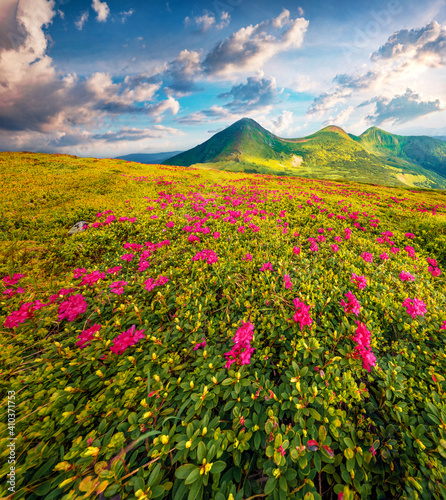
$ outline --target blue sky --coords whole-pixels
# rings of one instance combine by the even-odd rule
[[[211,135],[245,116],[257,120],[261,125],[282,137],[300,137],[308,135],[329,124],[339,125],[348,132],[359,134],[372,125],[403,135],[446,135],[446,1],[378,0],[373,2],[342,0],[334,1],[207,0],[191,2],[170,1],[60,0],[0,0],[2,4],[0,15],[0,151],[25,150],[76,154],[80,156],[111,157],[129,153],[185,150],[207,140]]]

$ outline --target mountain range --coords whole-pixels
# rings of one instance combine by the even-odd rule
[[[139,153],[124,155],[114,158],[119,159],[140,163],[147,164],[155,164],[160,163],[164,161],[173,156],[178,155],[182,151],[174,151],[172,152],[148,153]]]
[[[426,136],[402,136],[389,133],[376,127],[371,127],[359,136],[349,134],[339,127],[332,125],[306,137],[293,139],[280,138],[262,127],[252,119],[243,118],[196,147],[165,160],[163,164],[185,166],[196,165],[206,168],[253,173],[289,175],[390,185],[446,189],[446,142],[440,139]]]

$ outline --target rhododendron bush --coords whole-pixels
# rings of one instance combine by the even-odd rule
[[[81,188],[90,192],[73,199],[89,224],[83,232],[66,237],[75,216],[65,211],[34,210],[12,189],[3,202],[30,226],[41,219],[49,230],[36,242],[46,250],[31,256],[23,250],[31,239],[26,225],[3,226],[4,258],[1,265],[1,389],[15,392],[16,499],[138,498],[242,500],[250,498],[283,499],[446,498],[446,294],[445,269],[446,198],[444,193],[350,183],[201,170],[197,168],[127,164],[114,160],[99,160],[78,172]],[[7,498],[7,420],[3,417],[0,498]],[[33,190],[52,180],[43,168],[33,172]],[[82,158],[58,157],[54,169],[80,164]],[[82,181],[105,171],[95,189]]]

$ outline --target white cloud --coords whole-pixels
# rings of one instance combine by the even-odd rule
[[[89,11],[87,10],[82,13],[80,17],[75,23],[75,25],[78,30],[82,30],[84,25],[88,19],[89,17]]]
[[[93,0],[91,5],[92,9],[96,12],[97,16],[96,19],[101,22],[105,22],[110,14],[110,10],[106,2],[102,2],[99,0]]]
[[[184,23],[186,27],[191,25],[195,26],[198,32],[203,33],[207,32],[210,28],[214,26],[216,30],[220,30],[228,26],[230,22],[230,17],[229,12],[224,11],[221,13],[220,20],[218,23],[214,14],[206,11],[200,16],[197,16],[192,19],[188,17],[185,18]]]

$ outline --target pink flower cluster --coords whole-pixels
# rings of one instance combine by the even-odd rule
[[[408,254],[408,255],[414,259],[416,257],[415,254],[415,249],[411,246],[407,246],[406,245],[405,250]]]
[[[436,277],[441,275],[441,271],[438,266],[436,259],[431,258],[427,258],[427,261],[430,265],[428,269],[428,273],[429,271],[433,277]]]
[[[363,261],[369,262],[373,262],[373,254],[365,252],[361,254],[361,257],[365,260]]]
[[[14,295],[24,293],[25,291],[26,290],[21,287],[19,287],[15,290],[12,288],[5,289],[3,292],[4,295],[6,295],[8,299],[14,296]]]
[[[124,291],[124,286],[128,285],[128,282],[124,281],[115,281],[110,285],[110,289],[112,293],[114,293],[118,295],[122,294]]]
[[[151,291],[157,286],[161,286],[167,283],[170,279],[165,276],[160,276],[155,280],[152,278],[150,278],[144,282],[144,288],[149,291]]]
[[[292,287],[292,283],[289,274],[285,274],[283,278],[284,284],[286,289],[291,289]]]
[[[110,268],[105,271],[109,274],[118,274],[122,268],[122,266],[115,266],[117,267]]]
[[[192,261],[205,260],[208,264],[212,264],[217,262],[218,261],[218,257],[215,251],[208,249],[206,249],[202,251],[197,253],[193,258],[192,256]]]
[[[58,310],[58,322],[65,318],[69,321],[73,321],[80,315],[86,312],[87,308],[87,303],[82,295],[79,294],[71,296],[65,301],[60,304]]]
[[[29,318],[33,317],[33,312],[42,308],[47,305],[42,303],[38,299],[37,301],[28,303],[22,303],[18,311],[13,311],[10,315],[6,317],[4,324],[5,327],[9,328],[13,328],[24,322]]]
[[[100,280],[102,280],[106,278],[106,274],[103,272],[97,271],[93,271],[92,273],[84,275],[80,285],[92,285],[99,281]]]
[[[411,275],[410,273],[403,270],[400,274],[399,277],[402,281],[413,281],[415,280],[415,276]]]
[[[311,327],[313,321],[309,313],[310,307],[301,302],[296,298],[292,301],[295,307],[295,312],[293,316],[293,320],[300,323],[301,331],[303,331],[304,326],[307,325]]]
[[[5,285],[10,285],[12,286],[17,284],[19,280],[27,276],[24,274],[19,274],[17,273],[12,276],[6,276],[1,280],[3,281]]]
[[[345,302],[342,298],[341,301],[341,305],[345,308],[345,312],[346,314],[350,313],[354,313],[357,317],[361,309],[361,305],[352,292],[349,292],[345,294],[346,298],[347,296],[348,302]]]
[[[424,303],[421,299],[413,298],[415,299],[406,298],[402,304],[406,309],[407,313],[413,318],[418,315],[424,316],[425,312],[427,311]]]
[[[252,255],[248,253],[248,254],[245,255],[242,259],[242,260],[251,261],[252,261]]]
[[[370,344],[371,332],[367,330],[366,325],[365,325],[358,321],[356,321],[357,327],[353,340],[358,344],[355,347],[356,355],[362,359],[363,364],[363,368],[370,372],[372,367],[376,365],[376,358],[370,348]]]
[[[255,348],[251,347],[251,343],[253,336],[254,326],[250,322],[242,323],[242,325],[237,331],[233,339],[234,345],[228,353],[223,353],[227,360],[227,362],[224,368],[229,369],[233,363],[237,362],[237,365],[249,365],[251,356],[255,350]]]
[[[144,333],[143,335],[144,330],[135,330],[136,325],[134,325],[126,331],[120,334],[114,339],[113,344],[110,348],[111,351],[119,355],[123,353],[128,347],[137,343],[141,339],[145,337]]]
[[[274,272],[272,265],[270,262],[267,262],[262,265],[260,269],[260,272],[264,272],[268,270]]]
[[[75,345],[82,349],[89,345],[94,338],[96,332],[100,331],[101,325],[99,324],[94,324],[91,328],[82,331],[80,335],[77,336],[77,340]]]
[[[367,283],[367,280],[365,276],[364,275],[360,276],[359,276],[354,273],[352,273],[351,280],[352,283],[356,283],[358,287],[359,291],[360,290],[366,287]]]
[[[293,253],[296,255],[300,254],[301,250],[300,247],[295,247],[297,246],[293,247]]]
[[[206,342],[205,338],[202,337],[202,342],[196,344],[193,349],[195,351],[201,348],[202,349],[206,346]]]

